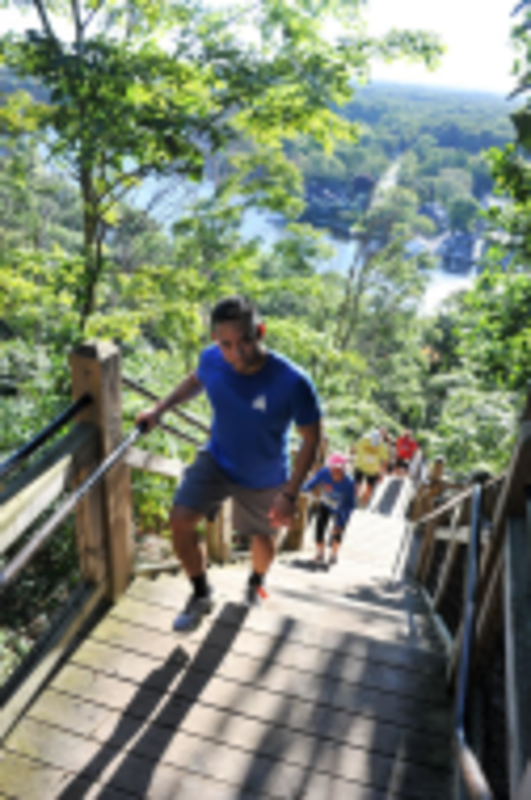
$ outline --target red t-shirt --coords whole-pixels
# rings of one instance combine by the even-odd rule
[[[418,448],[418,443],[414,439],[404,436],[398,438],[396,442],[396,455],[399,460],[410,461],[413,457]]]

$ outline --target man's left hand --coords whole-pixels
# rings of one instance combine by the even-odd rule
[[[297,509],[297,502],[288,499],[284,494],[280,493],[275,496],[270,510],[268,514],[268,518],[272,526],[276,528],[280,528],[290,524],[292,521]]]

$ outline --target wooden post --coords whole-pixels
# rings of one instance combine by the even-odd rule
[[[206,523],[206,539],[208,559],[216,563],[222,564],[230,561],[232,540],[233,520],[233,509],[232,500],[229,498],[224,502],[215,519]]]
[[[527,535],[525,519],[512,519],[508,521],[505,542],[504,560],[505,564],[505,642],[506,664],[506,705],[510,793],[511,797],[515,797],[524,773],[526,764],[531,757],[531,680],[529,674],[529,666],[531,662],[531,594],[525,554],[527,549]]]
[[[304,537],[304,533],[307,526],[309,498],[307,495],[302,494],[298,496],[297,509],[292,523],[285,536],[282,549],[289,551],[296,551],[302,549]]]
[[[81,558],[84,579],[100,582],[106,574],[108,581],[108,597],[113,601],[117,600],[127,587],[132,572],[133,560],[133,550],[130,469],[121,461],[113,467],[80,505],[77,512],[78,545]],[[89,342],[75,349],[71,356],[73,395],[78,397],[87,392],[93,396],[93,403],[80,413],[79,419],[93,423],[99,430],[102,458],[107,457],[122,440],[121,362],[119,350],[114,344],[106,342]]]

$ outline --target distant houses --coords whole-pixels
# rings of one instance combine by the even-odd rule
[[[448,215],[444,207],[438,203],[434,202],[429,202],[422,205],[418,210],[418,214],[426,217],[433,222],[438,232],[441,232],[447,229],[449,224]]]
[[[445,237],[440,244],[437,253],[441,258],[443,268],[447,271],[459,274],[468,273],[477,263],[481,255],[482,240],[473,234],[458,232],[454,232]]]
[[[349,180],[326,176],[314,176],[306,179],[305,186],[306,208],[299,221],[309,223],[315,227],[328,229],[338,236],[343,237],[349,237],[353,218],[353,214],[363,213],[369,205],[376,181],[371,175],[360,174]]]

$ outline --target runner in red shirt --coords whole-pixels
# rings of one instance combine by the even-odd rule
[[[401,436],[396,441],[396,475],[405,475],[409,469],[410,463],[412,459],[419,447],[417,441],[413,438],[410,430],[405,430]]]

